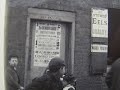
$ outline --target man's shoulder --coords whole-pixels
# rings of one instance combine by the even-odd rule
[[[34,78],[32,81],[35,82],[40,82],[44,81],[49,80],[50,77],[47,75],[42,75],[44,76]]]
[[[46,86],[46,82],[48,77],[46,75],[42,75],[44,76],[34,78],[31,83],[27,86],[26,85],[26,89],[24,90],[38,90],[43,88],[44,86],[45,84]]]
[[[15,72],[13,68],[9,66],[7,66],[7,72],[6,73],[10,74],[14,74]]]

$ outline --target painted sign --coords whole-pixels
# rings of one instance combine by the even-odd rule
[[[49,62],[51,59],[52,58],[58,56],[59,58],[60,54],[60,48],[61,32],[61,24],[53,23],[48,23],[36,22],[35,30],[35,34],[34,47],[34,66],[36,66],[47,67]]]
[[[107,45],[96,44],[92,44],[91,47],[91,52],[103,52],[107,53],[108,47]]]
[[[96,8],[92,9],[92,16],[91,23],[92,21],[91,28],[91,36],[94,37],[99,37],[108,38],[108,10],[106,9],[94,9]]]

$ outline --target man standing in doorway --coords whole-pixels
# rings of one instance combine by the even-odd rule
[[[107,86],[111,89],[109,90],[120,90],[120,58],[118,59],[113,63],[111,68],[106,77],[106,82]]]
[[[52,59],[51,60],[48,66],[49,70],[47,73],[40,77],[33,80],[32,83],[27,86],[25,90],[62,90],[63,89],[62,82],[61,83],[60,79],[65,72],[65,65],[64,60],[60,59],[62,58],[56,57]]]
[[[16,68],[18,64],[18,58],[16,56],[12,56],[9,58],[9,62],[7,66],[6,77],[6,84],[7,90],[23,90],[23,87],[20,86],[20,80],[16,70]]]

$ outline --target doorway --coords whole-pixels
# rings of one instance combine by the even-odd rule
[[[50,21],[38,20],[33,19],[31,20],[30,33],[30,38],[29,57],[28,62],[27,79],[27,84],[31,82],[34,78],[39,77],[43,75],[51,59],[55,57],[61,57],[64,61],[65,59],[66,67],[66,72],[71,73],[72,68],[71,64],[72,64],[70,56],[71,52],[71,23],[59,22],[54,21]]]
[[[24,78],[25,80],[24,84],[25,86],[29,84],[35,77],[41,77],[47,67],[49,62],[50,62],[50,59],[57,56],[60,57],[65,60],[66,64],[66,71],[70,73],[73,73],[74,61],[74,52],[75,28],[75,13],[71,12],[60,11],[54,10],[41,9],[33,8],[29,8],[28,11],[27,25],[26,40],[26,45],[25,65],[25,74]]]
[[[109,14],[108,19],[109,23],[108,27],[109,25],[108,30],[108,64],[110,64],[111,65],[116,59],[120,57],[120,9],[115,9],[112,8],[108,9],[108,16]]]
[[[66,28],[66,24],[58,22],[45,21],[33,20],[31,21],[32,39],[32,43],[31,60],[31,64],[30,69],[31,67],[30,78],[32,79],[36,78],[34,77],[42,76],[49,63],[52,58],[57,57],[61,57],[64,61],[65,57],[65,46],[66,42],[65,44]]]

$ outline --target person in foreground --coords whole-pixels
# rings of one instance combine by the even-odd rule
[[[118,58],[112,65],[112,66],[106,77],[106,83],[109,89],[112,90],[120,90],[120,58]]]
[[[56,58],[51,59],[51,61],[50,61],[48,66],[49,70],[46,74],[42,74],[44,75],[40,77],[33,80],[32,83],[31,83],[27,86],[25,90],[62,90],[63,88],[63,87],[62,83],[60,79],[65,72],[65,65],[64,61],[60,58],[58,57],[54,57]]]

